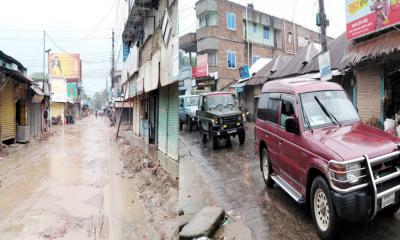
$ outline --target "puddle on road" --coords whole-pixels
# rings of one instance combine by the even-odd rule
[[[23,149],[23,151],[10,156],[0,163],[0,175],[4,181],[0,190],[0,239],[130,239],[160,239],[152,226],[146,222],[145,211],[136,194],[131,180],[118,175],[121,170],[121,164],[112,132],[103,119],[92,121],[86,119],[74,126],[62,126],[52,139],[38,147]]]

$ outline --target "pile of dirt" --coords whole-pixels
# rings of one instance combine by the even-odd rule
[[[178,225],[177,207],[178,197],[178,181],[168,174],[160,165],[156,148],[145,152],[141,147],[132,145],[126,140],[121,140],[120,144],[122,160],[124,165],[124,175],[128,174],[129,178],[133,179],[134,183],[139,195],[139,197],[145,207],[148,214],[146,214],[149,221],[159,233],[162,239],[178,239],[178,230],[176,226]]]

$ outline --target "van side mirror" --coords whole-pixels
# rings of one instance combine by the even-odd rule
[[[299,128],[297,120],[293,117],[288,117],[285,122],[285,130],[290,133],[297,134],[299,133]]]
[[[201,106],[201,111],[205,111],[204,105]]]

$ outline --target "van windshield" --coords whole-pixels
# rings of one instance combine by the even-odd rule
[[[186,97],[185,100],[185,105],[188,106],[197,106],[199,97],[198,96],[195,96],[191,97]]]
[[[215,95],[210,95],[207,97],[208,107],[209,110],[217,109],[218,108],[223,109],[229,107],[234,107],[235,104],[233,96],[230,94],[221,94],[217,95],[217,94]]]
[[[306,121],[308,121],[311,128],[326,126],[335,124],[332,118],[336,119],[340,124],[345,123],[359,121],[359,117],[357,112],[344,91],[319,91],[317,92],[313,92],[300,94],[301,101],[303,112],[303,122],[305,127],[307,127]],[[318,101],[321,103],[320,105]],[[325,112],[323,108],[325,108]]]

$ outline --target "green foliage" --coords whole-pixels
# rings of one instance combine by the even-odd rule
[[[35,72],[31,74],[30,78],[34,81],[43,81],[43,72]],[[47,79],[48,75],[47,77],[47,73],[45,76],[45,79]]]
[[[92,98],[90,99],[91,103],[91,107],[92,106],[94,110],[100,110],[107,102],[107,97],[106,90],[104,90],[100,92],[96,92]]]
[[[190,65],[190,59],[189,54],[182,51],[180,51],[179,54],[179,60],[180,68],[184,67],[182,66],[186,66]],[[196,54],[193,53],[192,56],[192,66],[197,66],[197,63]]]

